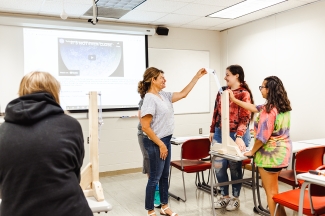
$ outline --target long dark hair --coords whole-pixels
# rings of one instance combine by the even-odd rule
[[[279,111],[277,112],[282,113],[293,110],[292,109],[290,104],[290,100],[288,98],[287,93],[281,80],[276,76],[270,76],[264,79],[266,83],[265,87],[268,89],[267,100],[266,105],[265,105],[267,113],[269,113],[274,107]]]
[[[164,71],[158,69],[154,67],[149,67],[151,68],[147,68],[145,72],[144,71],[143,80],[138,82],[138,93],[139,93],[141,98],[143,99],[148,90],[150,89],[151,83],[152,78],[157,79],[160,74],[165,72],[162,72]]]
[[[243,68],[239,65],[231,65],[227,67],[226,70],[229,70],[232,74],[233,75],[239,75],[238,79],[242,87],[246,89],[249,93],[250,95],[251,103],[254,104],[253,94],[252,93],[250,89],[245,80],[245,76]],[[251,119],[252,121],[254,117],[254,113],[251,113]]]

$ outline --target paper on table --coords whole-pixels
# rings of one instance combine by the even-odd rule
[[[217,89],[220,89],[218,90],[221,95],[223,91],[222,89],[217,75],[214,69],[209,68],[205,68],[206,71],[214,76],[217,87]]]

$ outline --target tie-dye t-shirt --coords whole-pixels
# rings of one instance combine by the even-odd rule
[[[277,109],[273,108],[268,114],[263,104],[256,107],[259,112],[254,126],[255,134],[255,139],[261,140],[264,145],[255,153],[254,161],[258,167],[272,168],[276,168],[287,167],[290,161],[292,153],[292,144],[289,133],[290,127],[290,112],[278,113]]]

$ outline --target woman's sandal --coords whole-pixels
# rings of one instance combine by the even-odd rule
[[[149,216],[152,216],[157,214],[154,212],[150,214],[146,214]]]
[[[164,211],[170,207],[165,207],[167,208],[162,209],[164,208],[161,208],[160,214],[163,215],[168,215],[168,214]],[[168,216],[175,216],[178,214],[174,212],[172,213],[173,214]]]

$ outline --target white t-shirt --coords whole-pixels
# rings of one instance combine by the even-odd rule
[[[143,117],[149,114],[153,116],[151,123],[151,128],[157,136],[158,138],[162,138],[173,134],[174,128],[174,111],[172,101],[172,92],[168,92],[160,91],[159,93],[160,97],[154,94],[150,93],[146,93],[141,108],[141,117]]]

